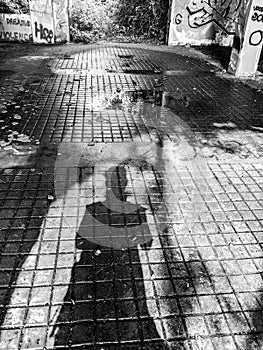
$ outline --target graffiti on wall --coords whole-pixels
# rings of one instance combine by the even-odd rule
[[[222,0],[218,1],[207,0],[207,2],[200,0],[189,0],[186,9],[188,12],[188,23],[191,28],[198,28],[205,25],[212,23],[216,24],[217,26],[228,34],[234,34],[234,21],[236,17],[241,6],[242,0],[232,1],[234,0]]]
[[[258,46],[262,44],[263,38],[263,6],[254,6],[253,11],[253,13],[251,17],[251,20],[253,24],[253,29],[250,34],[249,37],[249,45],[252,46]]]
[[[53,0],[54,21],[55,31],[55,41],[59,43],[60,42],[66,42],[70,40],[69,35],[69,27],[68,6],[68,0]]]
[[[169,40],[171,45],[173,42],[180,43],[210,43],[215,42],[222,37],[233,36],[235,32],[235,23],[241,7],[242,0],[178,0],[180,1],[173,0],[172,13],[172,18],[170,28],[170,36]]]
[[[31,20],[30,15],[20,14],[0,14],[0,41],[4,41],[27,42],[31,42],[32,40]]]
[[[55,42],[60,43],[69,41],[69,35],[68,0],[30,0],[30,9],[33,26],[33,34],[34,42],[41,43],[45,43],[50,44]]]
[[[240,13],[239,24],[236,28],[235,38],[234,43],[232,50],[231,55],[229,66],[229,72],[239,76],[246,75],[253,75],[256,73],[259,59],[263,44],[263,11],[262,0],[252,0],[251,2],[247,2],[244,6],[245,10]]]
[[[53,37],[54,39],[54,34],[52,29],[44,27],[42,23],[38,23],[36,20],[34,23],[34,35],[37,40],[44,41],[48,43],[52,43]]]
[[[45,14],[45,16],[40,16],[36,13],[35,12],[33,16],[31,13],[33,24],[33,39],[35,43],[42,43],[49,44],[54,43],[54,26],[53,17]]]
[[[31,22],[32,20],[33,41],[37,43],[42,43],[49,44],[54,43],[54,24],[53,13],[52,0],[32,0],[28,3],[30,4]]]
[[[32,42],[50,44],[55,42],[60,43],[70,41],[69,33],[68,0],[30,0],[30,15],[22,14],[0,14],[0,41]]]

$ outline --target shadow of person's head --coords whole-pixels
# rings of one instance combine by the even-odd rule
[[[105,182],[106,188],[106,196],[111,192],[118,199],[124,202],[128,201],[136,204],[145,205],[155,209],[162,202],[163,194],[163,188],[162,179],[160,173],[155,169],[153,165],[142,159],[134,159],[130,158],[113,167],[109,168],[106,172],[105,176],[106,180]]]

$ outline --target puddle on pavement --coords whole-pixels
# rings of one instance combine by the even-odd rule
[[[32,89],[40,83],[41,79],[32,76],[27,84],[23,85],[19,79],[5,79],[6,84],[1,86],[0,89],[2,96],[0,100],[0,171],[9,171],[16,167],[28,166],[32,163],[35,163],[34,157],[39,154],[40,144],[40,140],[33,136],[29,136],[31,130],[26,130],[31,127],[24,128],[27,123],[28,115],[33,114],[37,115],[38,107],[36,103],[32,102]]]
[[[156,89],[152,90],[144,90],[132,92],[126,92],[125,95],[127,95],[130,102],[137,102],[142,101],[146,103],[154,104],[154,105],[167,108],[171,110],[171,111],[175,111],[173,110],[175,103],[177,103],[186,106],[188,103],[188,99],[187,95],[184,95],[178,91],[174,96],[158,87],[161,87],[164,83],[162,79],[156,79],[155,82]]]
[[[162,73],[161,70],[157,69],[139,69],[131,68],[127,68],[126,69],[124,65],[123,68],[117,69],[110,68],[106,69],[106,72],[111,73],[120,73],[138,75],[149,75],[160,74]],[[126,64],[126,67],[130,67],[131,66],[127,66]]]
[[[179,135],[187,141],[191,147],[195,147],[199,143],[189,125],[183,113],[184,109],[188,107],[191,102],[190,98],[179,91],[176,92],[172,95],[162,89],[162,80],[156,79],[155,83],[158,87],[156,89],[148,90],[126,91],[118,89],[110,95],[104,97],[100,95],[94,95],[90,105],[90,110],[96,112],[106,110],[123,111],[127,117],[130,116],[134,119],[135,124],[140,124],[141,132],[148,135],[154,128],[167,136],[171,140],[178,141],[177,136]],[[111,122],[105,117],[99,116],[95,118],[95,122],[108,124]],[[124,134],[129,132],[129,126],[126,128],[122,128]]]
[[[31,138],[27,135],[19,131],[24,122],[23,119],[23,112],[20,105],[13,101],[9,102],[3,102],[1,106],[0,123],[0,169],[17,166],[21,166],[24,162],[26,163],[25,159],[27,159],[33,154],[37,152],[38,146],[40,144],[39,140]],[[20,88],[20,92],[24,92],[25,89]]]
[[[180,106],[188,107],[190,100],[188,96],[181,93],[179,91],[173,96],[166,91],[162,90],[161,86],[162,87],[164,83],[163,79],[156,79],[154,83],[157,89],[151,90],[146,90],[126,91],[118,89],[110,95],[105,97],[96,97],[96,94],[94,94],[92,108],[92,110],[103,109],[112,109],[110,108],[119,109],[124,109],[129,106],[133,106],[137,103],[144,103],[167,108],[176,113],[175,106],[180,110]]]
[[[234,122],[216,122],[212,124],[210,132],[197,139],[193,134],[184,113],[184,109],[191,105],[191,100],[189,96],[185,95],[178,91],[172,95],[162,89],[163,79],[156,79],[155,83],[158,88],[154,90],[145,90],[129,92],[120,91],[107,100],[108,105],[105,108],[123,108],[138,104],[142,102],[154,106],[166,108],[172,112],[174,117],[171,117],[172,114],[160,113],[160,117],[156,125],[161,126],[166,126],[168,133],[173,131],[175,125],[182,122],[184,123],[184,130],[193,135],[187,141],[193,146],[200,145],[202,150],[199,154],[206,158],[215,158],[219,159],[224,157],[242,159],[254,158],[257,159],[261,158],[263,154],[263,141],[261,135],[263,128],[251,126],[248,130],[242,130]],[[179,112],[180,118],[178,117]]]
[[[199,157],[198,142],[188,125],[175,113],[169,109],[171,102],[174,102],[174,98],[161,89],[152,90],[124,91],[118,88],[112,95],[102,98],[98,95],[98,99],[91,107],[91,111],[103,110],[123,111],[126,116],[132,116],[135,123],[131,122],[123,132],[127,132],[130,127],[135,127],[132,135],[121,144],[121,153],[119,143],[88,143],[85,148],[81,145],[77,150],[77,145],[72,145],[67,142],[61,144],[59,152],[62,156],[58,160],[56,167],[58,169],[69,167],[70,159],[76,166],[76,155],[79,154],[79,167],[86,168],[95,168],[98,173],[106,174],[107,169],[114,166],[119,167],[122,161],[129,160],[128,169],[133,168],[141,168],[133,164],[132,159],[143,159],[153,166],[151,174],[152,176],[167,170],[167,162],[171,164],[170,171],[174,172],[176,165],[183,168],[187,166],[189,171],[193,171],[193,177],[198,184],[200,174],[195,170],[199,167],[205,172],[207,167],[204,159]],[[90,208],[98,216],[101,211],[105,217],[105,194],[103,190],[107,182],[103,178],[104,187],[98,188],[98,193],[102,193],[101,198],[103,198],[99,206]],[[149,196],[156,199],[156,207],[163,201],[157,198],[162,196],[160,188],[161,182],[159,188],[153,185],[148,188]],[[112,214],[116,215],[115,220],[119,220],[115,225],[123,221],[123,213],[118,218],[117,207],[124,208],[118,203],[114,203],[115,209]],[[57,192],[57,198],[65,196],[66,186],[59,188],[55,185]],[[138,222],[138,214],[134,208],[129,220]],[[94,121],[99,124],[108,122],[99,115]],[[61,176],[68,176],[60,172],[57,183],[63,183]],[[192,199],[196,200],[196,193],[192,192]],[[123,195],[123,189],[119,186],[118,191]],[[125,181],[119,176],[119,184]],[[107,192],[111,202],[113,197]],[[136,245],[135,241],[128,246]],[[141,222],[145,221],[141,214]],[[191,211],[196,213],[196,207]],[[108,223],[109,217],[104,218]],[[75,182],[78,180],[75,173]],[[86,226],[89,219],[87,215]],[[112,187],[117,188],[117,183]],[[73,176],[70,182],[74,182]],[[87,179],[91,178],[89,173]],[[128,171],[125,167],[124,172]],[[93,241],[92,237],[88,240]]]
[[[163,100],[164,92],[161,90],[149,90],[129,91],[125,91],[117,90],[115,95],[109,100],[112,105],[119,105],[132,103],[143,102],[151,104],[158,106],[162,106],[163,104]]]

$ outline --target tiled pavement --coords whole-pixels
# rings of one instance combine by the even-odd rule
[[[49,47],[49,55],[38,59],[40,70],[29,72],[22,78],[10,68],[3,71],[0,86],[3,97],[1,105],[1,144],[0,158],[1,242],[0,278],[1,328],[0,349],[164,349],[209,350],[263,349],[263,304],[262,255],[263,184],[262,141],[263,93],[229,78],[213,65],[189,53],[191,49],[154,47],[147,45],[114,44]],[[35,57],[42,56],[40,48]]]

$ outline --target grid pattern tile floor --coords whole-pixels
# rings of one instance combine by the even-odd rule
[[[12,130],[12,149],[1,145],[1,156],[5,163],[0,172],[0,199],[1,203],[0,232],[1,259],[0,263],[1,349],[161,349],[212,350],[263,349],[262,302],[262,266],[263,173],[261,137],[262,94],[238,82],[220,77],[207,63],[192,57],[129,45],[104,45],[79,46],[44,61],[51,72],[38,77],[32,75],[1,114],[5,127],[1,129],[1,140],[7,141]],[[17,135],[29,137],[22,142]]]

